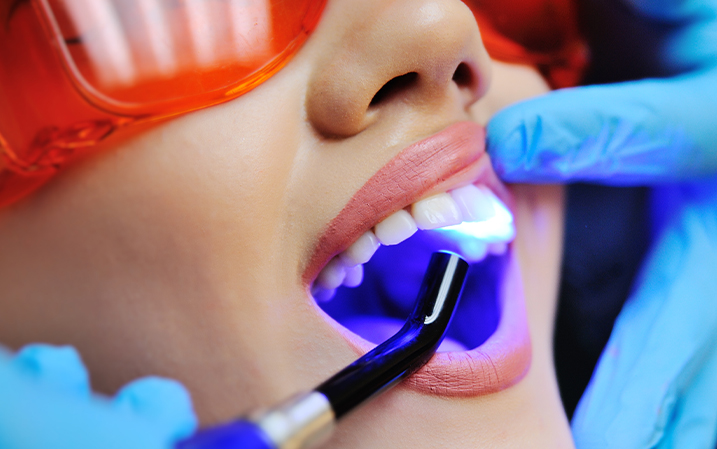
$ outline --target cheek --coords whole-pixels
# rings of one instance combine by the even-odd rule
[[[176,160],[167,172],[176,171],[182,176],[190,176],[194,185],[184,187],[201,193],[204,201],[220,206],[228,213],[235,215],[241,214],[258,218],[274,215],[279,211],[286,186],[291,176],[291,172],[298,146],[300,124],[295,107],[277,107],[272,90],[258,90],[230,103],[200,111],[172,122],[162,133],[161,144],[165,153],[177,152]]]
[[[282,97],[283,89],[262,86],[238,100],[201,111],[173,122],[163,133],[164,146],[179,150],[177,157],[178,172],[176,188],[192,190],[199,193],[197,200],[216,207],[215,213],[224,215],[259,232],[262,225],[274,228],[283,217],[285,193],[291,178],[299,145],[302,122],[297,111],[301,110],[299,103],[297,95]],[[193,185],[186,185],[184,176],[190,177]]]
[[[135,235],[152,234],[150,240],[158,247],[170,237],[184,242],[188,253],[199,254],[205,262],[210,262],[215,275],[238,277],[237,273],[245,273],[251,279],[262,273],[281,273],[291,271],[273,264],[285,262],[278,257],[286,237],[283,231],[288,220],[285,201],[287,186],[291,179],[303,124],[297,111],[301,110],[298,95],[285,93],[292,88],[280,84],[264,89],[260,88],[234,101],[186,115],[159,125],[122,144],[99,153],[77,172],[75,178],[91,178],[91,184],[100,186],[103,193],[105,214],[120,217],[124,225],[115,232],[127,233],[127,229],[135,229]]]
[[[512,64],[491,60],[492,72],[492,80],[487,94],[471,107],[471,115],[475,121],[485,126],[493,115],[505,107],[523,100],[549,92],[550,88],[537,70],[532,66]]]
[[[546,357],[537,356],[535,360],[549,360],[551,352],[552,330],[557,297],[562,247],[564,208],[564,187],[556,185],[513,185],[512,189],[516,198],[516,239],[514,244],[518,257],[525,291],[526,307],[531,329],[531,333],[535,353],[543,353]]]

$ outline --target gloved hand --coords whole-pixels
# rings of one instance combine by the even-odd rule
[[[615,185],[654,185],[654,240],[631,296],[617,320],[610,339],[573,418],[572,427],[577,448],[714,448],[717,441],[717,0],[642,0],[604,1],[603,18],[618,10],[614,28],[604,26],[605,38],[618,27],[622,32],[621,46],[612,45],[611,70],[624,73],[640,54],[648,54],[642,75],[660,78],[561,90],[508,108],[495,116],[488,126],[488,151],[499,174],[504,180],[516,182],[555,182],[586,181]],[[631,35],[627,18],[637,23]],[[602,54],[595,63],[607,62],[609,58]]]
[[[0,353],[0,446],[4,449],[93,449],[97,448],[148,449],[173,448],[174,442],[191,434],[197,425],[188,392],[176,381],[151,377],[140,379],[127,385],[111,399],[91,394],[87,371],[73,347],[54,347],[46,345],[28,345],[14,356],[5,352]]]
[[[508,107],[494,116],[487,128],[488,151],[492,158],[494,167],[503,180],[514,182],[541,182],[590,181],[615,185],[645,185],[707,177],[717,172],[717,8],[717,0],[624,0],[635,13],[645,16],[665,32],[650,48],[636,36],[630,36],[623,45],[641,47],[639,51],[656,53],[655,58],[663,63],[653,71],[672,76],[620,83],[564,89]],[[618,61],[627,58],[616,50],[610,56]]]
[[[661,196],[669,202],[670,216],[643,265],[632,294],[615,323],[610,339],[572,420],[573,435],[578,448],[703,448],[714,449],[717,444],[717,182],[657,189],[655,197]]]

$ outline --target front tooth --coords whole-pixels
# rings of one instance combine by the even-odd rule
[[[463,214],[454,200],[448,193],[440,193],[412,204],[411,213],[419,229],[427,230],[459,224],[463,221]]]
[[[384,245],[395,245],[407,239],[417,231],[416,223],[409,213],[404,210],[399,210],[376,225],[374,232],[379,241]]]
[[[345,266],[350,267],[356,266],[368,262],[380,245],[379,240],[373,232],[369,231],[364,234],[346,250],[340,255],[341,260]]]
[[[347,287],[356,287],[360,285],[363,279],[363,272],[364,274],[363,265],[359,265],[361,264],[355,266],[346,268],[346,275],[344,280],[343,285]]]
[[[315,282],[317,286],[327,290],[331,290],[340,286],[343,282],[346,275],[345,268],[338,258],[335,257],[321,270]]]
[[[452,190],[450,194],[457,204],[463,215],[465,221],[483,221],[493,217],[496,213],[492,198],[494,196],[490,190],[483,186],[479,187],[471,184],[460,188]]]

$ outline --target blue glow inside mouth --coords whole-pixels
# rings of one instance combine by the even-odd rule
[[[444,350],[474,349],[490,337],[496,329],[500,320],[499,289],[507,259],[505,255],[497,256],[489,255],[478,263],[466,252],[471,250],[471,241],[475,241],[474,232],[486,232],[485,228],[479,229],[458,225],[446,230],[419,232],[399,245],[382,247],[364,267],[364,279],[361,285],[355,288],[339,288],[334,298],[318,304],[324,311],[351,331],[376,344],[381,343],[398,330],[412,310],[430,255],[440,249],[452,251],[465,256],[471,265],[460,303],[447,335],[448,346]],[[503,222],[500,226],[504,231],[506,227]]]

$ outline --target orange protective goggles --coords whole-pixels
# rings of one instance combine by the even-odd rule
[[[0,207],[15,201],[43,184],[64,164],[82,154],[118,128],[140,121],[170,117],[231,100],[253,88],[277,72],[298,50],[316,26],[327,0],[0,0]],[[570,30],[536,51],[519,40],[533,41],[534,36],[513,36],[492,19],[496,8],[502,9],[501,20],[532,4],[531,15],[517,14],[527,20],[535,20],[535,5],[553,4],[570,5],[571,0],[519,0],[508,6],[502,1],[465,0],[479,19],[489,54],[495,48],[498,59],[541,65],[557,59],[549,55],[564,53],[575,27],[573,17],[562,13],[552,18],[551,34],[566,28],[562,21],[572,23]],[[555,15],[556,7],[546,9]]]

